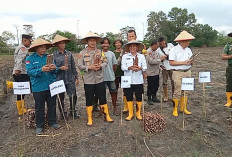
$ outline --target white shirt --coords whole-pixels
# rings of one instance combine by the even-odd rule
[[[175,46],[171,43],[167,43],[167,47],[163,48],[163,52],[159,47],[157,50],[159,52],[160,56],[164,56],[166,54],[167,55],[169,55],[171,48],[172,48]],[[167,59],[163,60],[162,65],[167,69],[165,70],[170,70],[171,68],[169,62],[169,61],[170,60]],[[164,53],[165,51],[165,54]]]
[[[179,45],[174,46],[170,51],[169,56],[169,62],[170,60],[179,61],[185,61],[191,58],[192,54],[192,53],[191,49],[187,47],[184,50],[182,46],[178,44]],[[181,70],[185,70],[191,68],[191,65],[181,65],[177,66],[171,66],[170,65],[171,69]]]
[[[136,57],[131,54],[132,53],[128,53],[123,55],[121,64],[121,68],[124,72],[124,75],[127,76],[131,76],[131,83],[134,84],[142,84],[144,83],[143,76],[143,72],[146,71],[147,67],[146,59],[145,58],[143,54],[137,53],[138,61],[138,66],[139,66],[143,69],[141,70],[136,72],[131,70],[128,70],[128,67],[133,66],[133,61],[135,58]]]

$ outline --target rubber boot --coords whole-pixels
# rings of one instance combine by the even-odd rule
[[[126,120],[129,121],[134,117],[134,113],[133,110],[134,106],[133,105],[133,101],[128,101],[127,104],[128,104],[129,114],[127,118],[126,116]]]
[[[123,112],[123,113],[127,113],[128,111],[128,105],[127,101],[126,96],[123,96],[124,107]]]
[[[87,106],[86,109],[88,118],[88,122],[87,125],[90,126],[91,126],[93,122],[92,117],[93,106]]]
[[[224,105],[224,107],[230,107],[231,106],[232,100],[231,101],[232,97],[232,92],[226,92],[227,100],[227,104]]]
[[[114,113],[117,117],[118,115],[116,107],[117,96],[117,92],[110,92],[113,106]]]
[[[147,104],[150,105],[154,105],[153,100],[152,102],[151,96],[148,96]]]
[[[167,86],[165,86],[163,87],[164,95],[164,102],[167,102],[168,100],[168,90]]]
[[[6,81],[7,89],[8,91],[9,88],[13,88],[13,82],[11,81]]]
[[[102,111],[102,112],[104,115],[105,119],[107,122],[111,122],[112,124],[113,121],[110,116],[109,113],[108,109],[108,105],[106,104],[102,105],[100,105],[100,107]]]
[[[27,111],[24,106],[24,100],[20,101],[22,100],[17,100],[16,102],[18,113],[19,117],[20,116],[27,112]]]
[[[187,109],[187,103],[188,99],[186,95],[185,99],[184,97],[181,97],[180,107],[180,111],[183,112],[183,110],[186,115],[191,115],[191,111],[190,113]]]
[[[140,101],[141,102],[137,101],[136,104],[136,117],[138,120],[142,120],[141,111],[142,106],[142,102]]]
[[[179,102],[179,99],[172,99],[173,101],[173,116],[177,117],[178,115],[178,111],[177,110]]]

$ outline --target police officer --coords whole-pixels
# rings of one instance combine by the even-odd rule
[[[100,36],[92,32],[90,32],[80,41],[84,44],[88,44],[87,48],[81,51],[78,57],[78,66],[80,70],[84,70],[83,81],[84,79],[84,87],[86,99],[86,108],[88,117],[88,121],[87,125],[90,126],[92,125],[92,116],[94,96],[95,94],[99,100],[100,107],[104,115],[107,122],[113,122],[109,114],[107,102],[106,104],[106,91],[105,84],[103,80],[103,72],[102,68],[106,66],[107,65],[107,61],[105,56],[104,55],[100,50],[96,48],[96,44],[100,42],[101,40]]]
[[[67,43],[71,40],[67,38],[60,35],[56,35],[52,42],[54,46],[55,46],[59,49],[53,53],[54,57],[54,61],[58,69],[57,77],[56,77],[58,82],[58,80],[63,80],[66,88],[67,95],[69,96],[70,104],[70,112],[69,116],[71,116],[75,118],[75,119],[79,118],[79,116],[76,111],[77,94],[76,93],[76,85],[78,85],[78,76],[74,60],[72,53],[66,50],[65,49],[66,43]],[[61,100],[61,104],[58,105],[60,112],[61,118],[64,119],[61,108],[61,105],[64,110],[64,115],[67,116],[67,113],[64,108],[64,101],[65,93],[60,93],[59,95]],[[58,103],[60,103],[59,100]]]
[[[30,52],[34,52],[33,54],[27,57],[26,62],[26,66],[27,72],[31,79],[31,82],[32,90],[35,102],[35,112],[36,134],[42,134],[44,125],[45,123],[45,101],[47,104],[47,108],[48,122],[51,127],[55,129],[61,128],[60,127],[60,125],[56,123],[56,96],[51,97],[51,94],[49,89],[49,85],[54,82],[56,81],[56,76],[57,70],[55,64],[54,64],[48,60],[48,54],[46,54],[46,50],[52,46],[53,45],[49,42],[39,38],[34,41],[29,50]]]
[[[179,44],[173,47],[170,51],[169,58],[169,62],[171,66],[171,69],[173,69],[173,78],[175,87],[174,88],[173,101],[174,105],[173,112],[173,116],[178,116],[178,112],[177,109],[179,104],[179,100],[181,100],[180,105],[180,111],[185,113],[185,114],[189,115],[192,113],[187,110],[187,96],[184,97],[183,95],[183,91],[181,91],[182,79],[182,78],[187,77],[191,77],[191,69],[190,71],[191,66],[193,63],[193,59],[191,59],[192,53],[191,49],[189,48],[188,47],[190,43],[190,39],[191,40],[196,38],[190,34],[186,31],[184,30],[178,35],[174,41],[177,41]]]
[[[227,43],[224,48],[224,51],[221,57],[223,59],[221,60],[226,60],[228,61],[228,65],[226,69],[226,90],[227,102],[224,106],[226,107],[230,107],[232,103],[232,42],[228,43]],[[228,36],[231,37],[232,37],[232,33],[229,33]]]
[[[30,81],[30,77],[27,75],[26,66],[26,58],[29,54],[28,53],[28,48],[30,47],[32,40],[32,35],[22,34],[22,42],[16,49],[14,55],[14,62],[13,77],[15,82],[26,82]],[[25,95],[22,95],[22,101],[21,99],[21,95],[17,95],[17,99],[16,103],[18,111],[18,115],[22,115],[22,114],[27,112],[27,111],[24,105],[24,99]]]

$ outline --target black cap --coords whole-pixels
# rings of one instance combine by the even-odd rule
[[[27,39],[32,39],[32,35],[24,34],[22,34],[22,38]]]
[[[232,33],[229,33],[228,36],[231,37],[232,37]]]

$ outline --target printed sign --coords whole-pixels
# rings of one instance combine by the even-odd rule
[[[202,83],[207,82],[211,82],[211,77],[210,72],[199,72],[199,82]]]
[[[51,96],[51,97],[57,94],[65,92],[66,90],[64,83],[64,81],[62,80],[54,82],[53,83],[49,85]]]
[[[121,76],[121,88],[130,88],[131,86],[131,76]]]
[[[18,95],[29,94],[31,93],[30,86],[30,82],[13,82],[13,86],[14,94]]]
[[[194,78],[182,78],[182,83],[181,90],[194,90]]]

